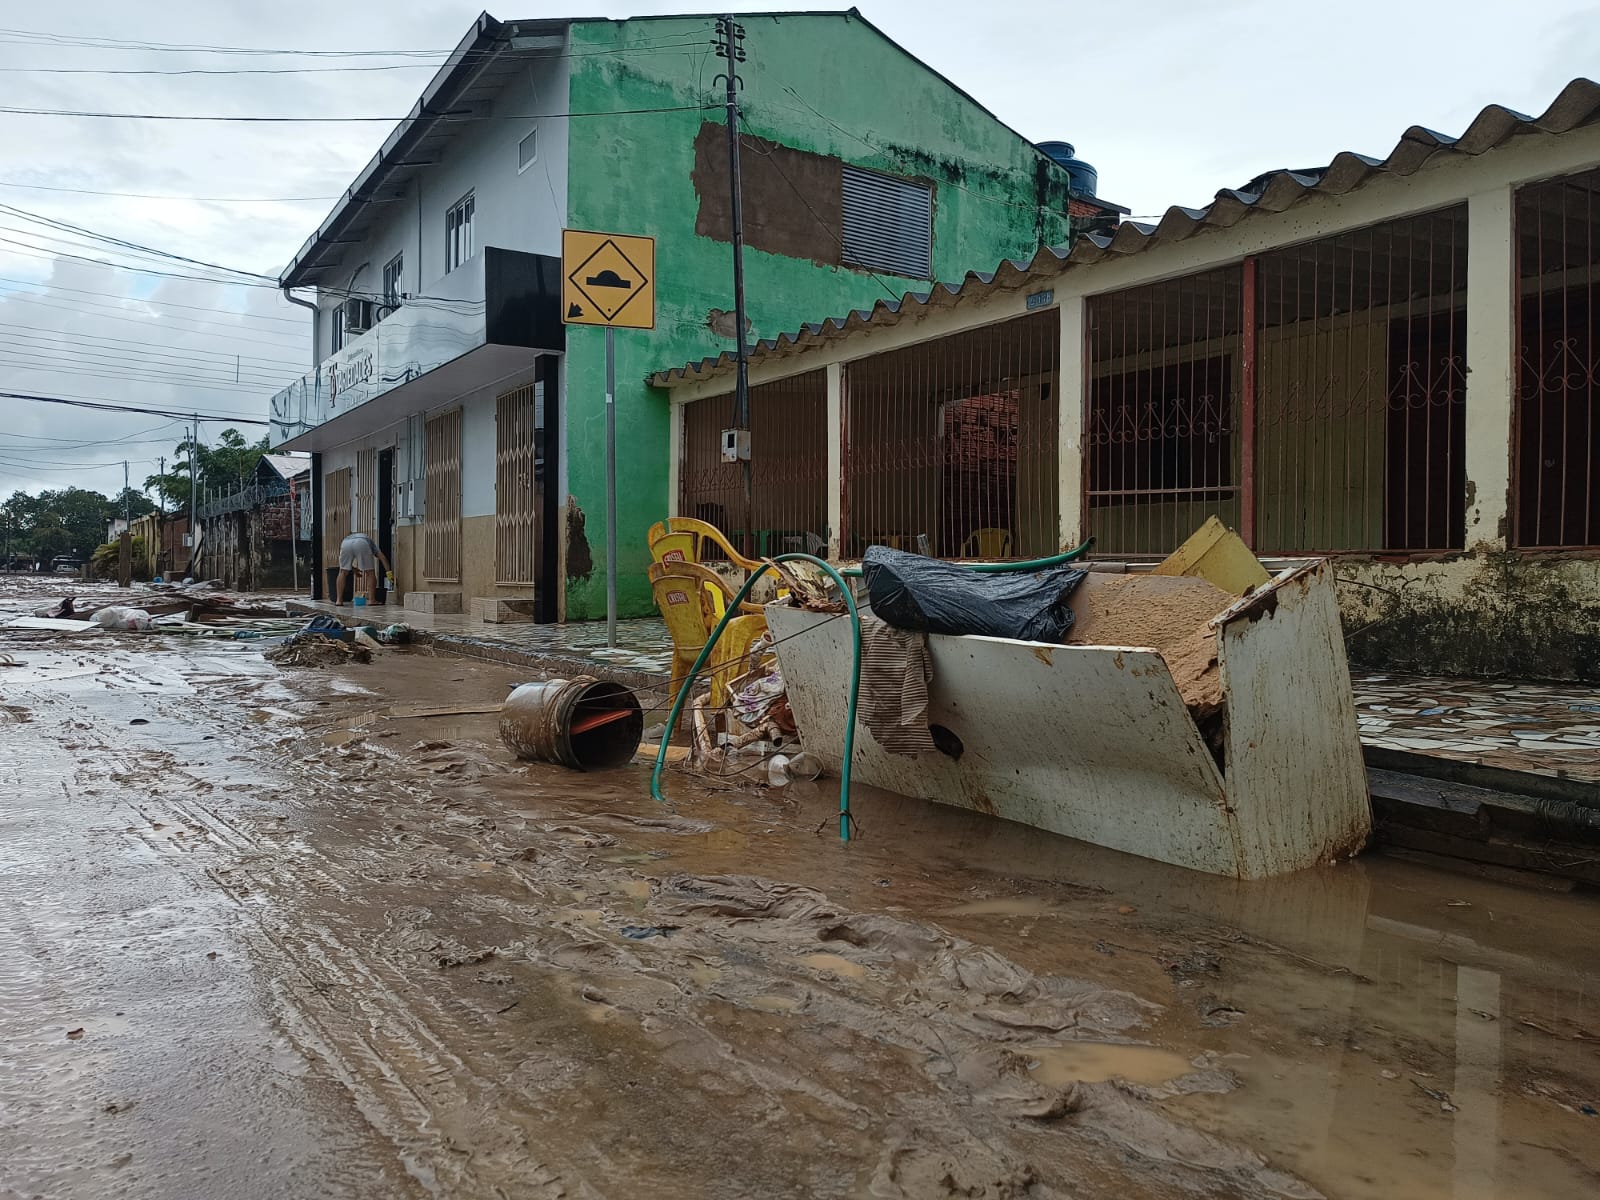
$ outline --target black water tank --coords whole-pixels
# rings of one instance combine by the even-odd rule
[[[1069,175],[1075,195],[1091,199],[1097,195],[1098,171],[1090,164],[1077,158],[1073,144],[1060,141],[1049,141],[1036,144],[1039,150],[1061,166]]]

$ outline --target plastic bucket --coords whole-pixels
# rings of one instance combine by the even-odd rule
[[[614,682],[581,676],[569,681],[558,679],[518,686],[502,705],[498,729],[503,742],[519,759],[557,763],[578,770],[606,769],[626,765],[636,755],[643,733],[643,713],[631,689]]]

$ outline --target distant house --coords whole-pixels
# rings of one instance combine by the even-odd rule
[[[234,489],[209,493],[198,509],[200,532],[196,573],[221,581],[228,586],[244,589],[289,588],[309,579],[310,515],[308,510],[310,462],[307,456],[268,454],[262,456],[252,477]]]

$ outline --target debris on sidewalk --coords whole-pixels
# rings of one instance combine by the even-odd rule
[[[316,668],[341,666],[350,663],[371,663],[372,651],[366,647],[331,639],[319,633],[302,632],[267,650],[263,657],[281,667],[297,667]]]

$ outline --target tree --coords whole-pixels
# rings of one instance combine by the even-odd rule
[[[215,446],[197,445],[194,458],[199,490],[223,490],[235,488],[248,481],[255,471],[261,455],[269,448],[265,435],[256,443],[249,443],[236,429],[228,428],[221,433]],[[191,494],[189,443],[187,439],[174,448],[171,471],[147,477],[143,486],[157,491],[169,509],[187,509]]]
[[[35,497],[16,492],[4,507],[13,518],[12,539],[14,553],[27,553],[45,562],[59,554],[78,554],[86,557],[103,542],[107,519],[120,514],[109,497],[87,489],[71,487],[63,489],[43,491]]]
[[[127,516],[131,519],[137,519],[156,511],[156,506],[144,493],[129,486],[120,492],[110,501],[114,517]]]

